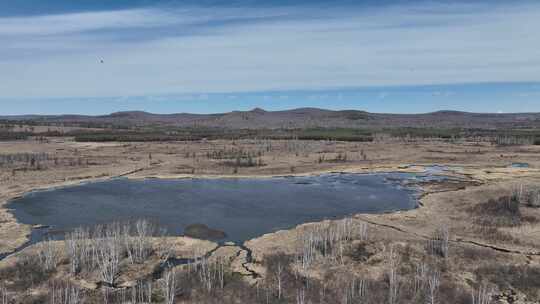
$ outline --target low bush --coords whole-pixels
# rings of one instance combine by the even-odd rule
[[[346,251],[345,255],[349,257],[354,261],[359,262],[366,262],[377,252],[374,252],[373,248],[370,247],[368,243],[364,242],[359,242],[355,244],[354,244]]]
[[[456,246],[455,250],[455,254],[466,263],[473,263],[477,261],[481,261],[492,260],[496,258],[496,255],[494,251],[486,248],[479,247],[465,246],[467,247],[461,246]]]
[[[540,208],[540,190],[534,189],[529,189],[525,190],[521,189],[514,194],[514,195],[519,196],[518,197],[522,204],[523,204],[528,207],[533,208]]]
[[[448,227],[443,226],[436,229],[433,233],[431,237],[427,242],[426,246],[426,250],[429,254],[434,255],[441,256],[439,257],[447,258],[449,254],[449,248],[450,236]]]
[[[496,199],[491,199],[484,203],[479,204],[471,208],[471,212],[476,215],[476,224],[489,227],[515,227],[527,222],[537,222],[536,218],[529,216],[523,216],[521,209],[521,200],[519,196],[515,195],[511,195],[509,196],[503,196]]]
[[[496,285],[501,290],[515,289],[523,293],[529,297],[529,300],[540,300],[540,267],[527,265],[501,265],[493,264],[491,265],[478,268],[475,272],[478,281],[486,281]]]
[[[4,268],[0,271],[0,278],[9,278],[10,282],[9,287],[10,290],[19,291],[23,291],[40,285],[46,282],[51,278],[53,271],[45,270],[43,266],[42,266],[38,257],[29,255],[24,255],[18,259],[18,261],[12,266]]]
[[[508,243],[519,244],[519,239],[514,238],[512,235],[506,232],[500,230],[499,227],[484,225],[485,226],[481,226],[477,227],[476,232],[477,234],[481,235],[484,239],[495,242]]]
[[[31,135],[27,132],[18,132],[4,131],[0,131],[0,141],[22,140],[25,140]]]

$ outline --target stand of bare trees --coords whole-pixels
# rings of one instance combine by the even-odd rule
[[[447,258],[449,254],[449,248],[450,236],[448,227],[443,226],[436,229],[433,233],[431,238],[427,242],[427,252],[433,255],[438,255],[442,257]]]
[[[511,195],[511,199],[514,199],[520,203],[526,206],[533,208],[540,208],[540,190],[529,187],[522,185],[518,185],[513,191]]]
[[[46,271],[50,271],[57,267],[60,259],[60,254],[59,250],[54,242],[50,240],[42,241],[38,246],[38,256],[41,264]]]
[[[343,242],[348,241],[353,239],[366,240],[368,235],[367,224],[363,222],[354,222],[350,217],[337,222],[324,223],[306,227],[299,235],[300,250],[298,259],[302,269],[306,270],[319,257],[325,258],[331,261],[342,262],[345,248]]]
[[[343,282],[344,286],[344,291],[341,297],[340,302],[342,304],[348,304],[363,303],[368,296],[368,286],[367,281],[363,278],[357,276],[351,275],[353,276],[349,276],[345,282]]]
[[[1,304],[9,304],[8,292],[6,286],[5,288],[4,284],[0,284],[0,298]]]
[[[113,303],[117,303],[122,304],[126,303],[135,304],[150,304],[154,303],[155,294],[154,283],[150,280],[143,281],[138,281],[135,286],[128,288],[115,289],[110,287],[104,286],[101,289],[101,293],[99,297],[85,298],[90,300],[83,302],[86,303],[107,303],[105,304]],[[159,301],[155,303],[162,303],[162,301]]]
[[[0,272],[0,304],[40,303],[57,304],[101,304],[202,303],[238,303],[271,304],[283,303],[392,304],[416,303],[429,304],[491,304],[496,297],[493,288],[472,283],[473,293],[452,281],[451,263],[463,248],[452,247],[452,256],[448,255],[449,232],[445,226],[436,230],[425,249],[423,241],[416,240],[414,244],[368,238],[368,225],[363,221],[347,218],[342,220],[307,225],[299,230],[297,252],[271,254],[254,263],[265,269],[261,277],[251,277],[249,283],[244,280],[245,272],[235,272],[232,266],[240,255],[222,257],[214,251],[210,253],[194,248],[192,257],[186,260],[168,259],[167,263],[155,264],[150,272],[131,280],[130,274],[143,268],[140,264],[152,260],[168,258],[172,252],[165,242],[161,245],[153,237],[158,232],[154,225],[143,220],[127,224],[104,225],[91,229],[77,229],[66,236],[64,252],[61,241],[46,241],[38,245],[37,254],[20,260],[12,272]],[[22,302],[14,300],[26,290],[46,290],[44,296],[33,302]],[[534,287],[539,274],[535,268],[520,276],[519,283]],[[84,289],[81,283],[87,272],[98,278],[97,289]],[[499,278],[501,269],[495,268],[482,275],[474,273],[480,282],[491,282],[489,275]],[[354,259],[356,252],[351,251],[358,244],[368,252],[368,259]],[[373,262],[379,271],[371,273],[363,270]],[[23,279],[17,286],[7,281],[18,276]],[[520,268],[507,268],[502,275],[507,276]],[[3,278],[9,284],[6,289],[2,284]],[[127,276],[127,280],[121,282],[118,278]]]
[[[387,260],[387,269],[388,291],[388,304],[394,304],[398,302],[399,291],[401,282],[400,283],[400,278],[398,273],[398,269],[400,262],[400,258],[392,245],[388,249],[386,258]]]
[[[473,292],[472,297],[472,304],[491,304],[493,289],[488,287],[486,284],[482,284]]]
[[[177,291],[176,278],[176,273],[173,267],[172,269],[165,271],[161,280],[161,286],[162,292],[164,299],[164,303],[167,304],[174,304]]]
[[[439,270],[422,261],[416,265],[416,271],[414,276],[413,293],[415,298],[422,299],[420,298],[426,299],[426,303],[433,304],[438,303],[437,299],[438,293],[439,288],[441,283],[441,274]]]
[[[23,164],[28,167],[34,167],[39,166],[40,163],[48,161],[52,159],[51,155],[47,153],[13,153],[9,154],[0,154],[0,167],[11,167],[17,165]]]
[[[83,269],[91,270],[98,268],[100,272],[102,281],[107,284],[113,286],[118,273],[120,260],[127,255],[131,264],[142,263],[153,253],[152,238],[155,234],[156,230],[154,225],[145,220],[138,220],[134,224],[128,223],[123,225],[116,223],[103,226],[97,226],[92,232],[88,229],[80,228],[66,235],[65,240],[65,251],[70,262],[71,273],[76,274]]]
[[[116,277],[118,273],[119,269],[119,265],[122,253],[123,248],[121,243],[120,236],[116,231],[112,231],[104,237],[97,239],[96,243],[96,253],[95,260],[99,269],[101,276],[102,281],[112,286],[114,285]]]
[[[83,303],[83,299],[82,292],[80,288],[68,282],[58,281],[53,281],[49,286],[49,304],[78,304]]]
[[[125,248],[128,254],[129,259],[132,264],[139,263],[143,263],[152,253],[152,245],[150,237],[156,234],[154,225],[147,221],[143,220],[139,220],[133,225],[125,225],[123,228],[123,237]]]
[[[531,145],[535,143],[535,138],[530,136],[525,136],[505,135],[498,135],[493,138],[492,142],[498,145],[503,146],[507,146],[526,145]]]
[[[205,289],[209,292],[216,288],[224,288],[225,279],[226,271],[226,262],[224,258],[220,257],[211,260],[207,257],[203,256],[196,266],[197,266],[197,272],[200,281]]]

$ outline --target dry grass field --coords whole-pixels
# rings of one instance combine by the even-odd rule
[[[11,303],[39,303],[50,300],[47,295],[51,282],[62,281],[63,291],[74,289],[87,295],[90,302],[106,298],[112,303],[121,303],[117,295],[122,289],[125,296],[137,292],[144,300],[129,300],[136,303],[165,302],[174,282],[177,303],[217,303],[217,298],[224,299],[222,303],[403,303],[536,303],[540,300],[540,211],[534,197],[540,189],[540,146],[525,145],[501,146],[487,142],[431,139],[417,140],[381,136],[370,142],[279,140],[210,140],[175,142],[79,143],[68,137],[58,137],[0,142],[0,207],[9,200],[32,190],[61,186],[122,176],[129,178],[223,178],[318,174],[326,172],[421,172],[435,164],[449,167],[445,173],[459,179],[440,182],[418,184],[424,192],[419,209],[385,214],[359,214],[349,219],[305,224],[295,228],[266,235],[246,242],[245,247],[230,245],[216,248],[209,242],[181,253],[187,241],[178,237],[174,257],[185,258],[190,255],[206,256],[194,270],[179,265],[171,276],[171,269],[157,278],[151,278],[162,257],[155,248],[147,263],[133,265],[123,261],[114,283],[107,287],[96,270],[74,274],[69,271],[69,257],[58,258],[58,267],[39,276],[27,286],[16,280],[31,267],[40,267],[24,260],[42,250],[37,244],[0,261],[0,293]],[[31,228],[17,222],[5,208],[0,208],[0,252],[9,253],[25,243]],[[517,162],[530,164],[526,169],[510,166]]]

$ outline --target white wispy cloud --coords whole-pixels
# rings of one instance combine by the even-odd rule
[[[240,92],[279,89],[317,89],[354,86],[410,85],[502,81],[540,81],[540,41],[533,29],[540,27],[540,5],[531,3],[517,5],[489,6],[485,4],[433,4],[427,5],[392,6],[382,9],[299,7],[250,8],[180,7],[167,10],[157,8],[30,17],[0,18],[0,93],[4,96],[36,97],[45,96],[94,96],[205,92]]]
[[[135,9],[133,10],[77,13],[58,15],[35,16],[29,17],[16,17],[0,18],[0,35],[5,36],[36,35],[50,35],[72,33],[101,30],[106,29],[123,29],[137,27],[154,27],[174,23],[174,16],[163,11],[144,9]]]

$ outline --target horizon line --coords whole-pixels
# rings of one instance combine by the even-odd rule
[[[151,115],[223,115],[234,113],[262,112],[266,113],[285,112],[289,112],[301,110],[314,110],[332,112],[343,112],[348,111],[361,112],[369,114],[404,115],[404,116],[413,115],[425,115],[441,113],[479,114],[484,115],[515,115],[540,114],[540,112],[474,112],[451,109],[442,109],[434,111],[410,113],[384,112],[373,112],[362,110],[348,108],[338,109],[334,109],[315,107],[294,107],[275,110],[267,110],[262,107],[257,107],[247,110],[233,110],[225,112],[198,113],[192,112],[153,112],[141,110],[125,110],[99,114],[68,113],[56,114],[35,114],[31,113],[23,114],[0,114],[0,119],[6,118],[29,117],[31,116],[40,118],[47,117],[79,116],[88,117],[94,117],[111,116],[117,114],[122,114],[137,113]]]

